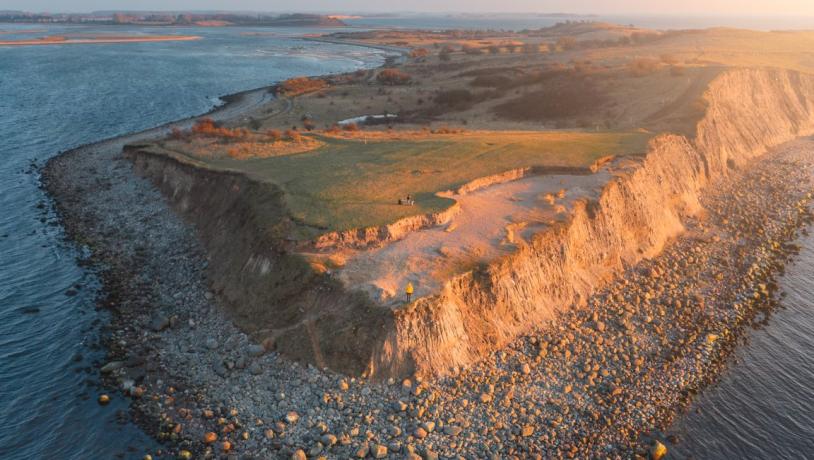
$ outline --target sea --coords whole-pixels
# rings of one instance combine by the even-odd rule
[[[52,155],[77,146],[205,112],[220,103],[219,96],[268,85],[293,76],[335,73],[381,65],[387,55],[382,50],[307,41],[300,38],[326,29],[282,28],[163,28],[0,24],[0,39],[30,38],[34,29],[37,35],[99,34],[177,34],[202,36],[200,41],[21,47],[0,47],[0,459],[79,459],[138,458],[160,447],[129,418],[128,401],[112,392],[112,403],[102,407],[95,401],[106,390],[100,385],[97,365],[105,359],[97,341],[108,315],[95,304],[100,292],[99,280],[84,264],[89,250],[66,239],[51,201],[40,187],[39,169]],[[814,235],[800,238],[802,249],[780,281],[783,292],[782,307],[761,329],[753,331],[717,385],[701,393],[689,412],[672,427],[680,442],[670,448],[670,458],[804,458],[814,452],[814,254]],[[501,18],[434,16],[386,17],[351,21],[356,27],[397,27],[519,29],[541,27],[561,21],[563,17]],[[662,27],[656,18],[617,18],[619,22],[660,28],[686,28],[722,24],[711,19],[700,24],[697,19]],[[801,28],[801,17],[776,22],[723,24],[764,29]]]
[[[106,320],[105,311],[96,309],[100,281],[80,264],[87,256],[86,249],[67,241],[49,199],[40,187],[38,168],[49,158],[66,149],[205,112],[220,103],[219,96],[265,86],[289,77],[344,72],[381,65],[386,57],[383,51],[367,48],[302,41],[299,37],[325,30],[300,29],[204,28],[172,29],[81,27],[0,24],[0,40],[31,37],[30,29],[48,30],[34,35],[101,34],[177,34],[202,36],[200,41],[17,47],[0,47],[0,459],[76,459],[143,458],[144,453],[157,447],[129,418],[127,400],[114,394],[112,403],[102,408],[96,401],[102,390],[95,364],[103,360],[105,351],[98,348],[98,335]]]

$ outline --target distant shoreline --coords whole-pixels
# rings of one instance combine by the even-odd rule
[[[0,41],[0,46],[27,46],[50,45],[87,44],[124,43],[159,42],[176,41],[191,41],[200,40],[204,37],[198,36],[155,36],[137,37],[115,37],[109,38],[99,37],[67,39],[57,39],[47,38],[24,40],[14,40]]]

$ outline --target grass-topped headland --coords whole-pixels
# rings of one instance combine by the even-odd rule
[[[478,131],[450,134],[416,133],[399,135],[394,138],[353,136],[307,133],[300,135],[300,142],[313,143],[316,147],[303,152],[241,159],[223,155],[202,155],[193,150],[181,150],[179,146],[191,146],[173,141],[152,145],[150,151],[198,161],[210,168],[244,172],[254,179],[274,183],[284,191],[289,211],[295,220],[317,233],[388,224],[402,217],[442,211],[452,204],[452,200],[438,197],[436,193],[456,188],[474,179],[524,167],[562,167],[587,168],[598,159],[606,155],[643,152],[649,134],[637,132],[489,132]],[[398,199],[412,196],[416,204],[412,206],[398,205]]]

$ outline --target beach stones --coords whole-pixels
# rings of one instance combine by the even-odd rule
[[[667,447],[659,441],[654,441],[651,445],[649,452],[649,456],[651,460],[660,460],[667,455]]]

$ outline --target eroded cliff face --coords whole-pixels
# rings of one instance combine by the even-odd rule
[[[778,144],[814,132],[814,78],[786,70],[729,70],[713,81],[705,96],[708,108],[692,139],[667,133],[652,139],[646,156],[630,161],[605,185],[599,199],[577,202],[568,220],[538,234],[511,255],[495,261],[486,268],[447,280],[440,292],[394,311],[376,304],[366,294],[349,289],[328,275],[315,273],[287,238],[290,224],[281,192],[271,185],[258,183],[238,174],[210,171],[134,148],[128,150],[137,170],[156,184],[180,213],[193,223],[211,258],[208,273],[213,288],[240,327],[286,356],[352,374],[366,373],[377,378],[418,374],[429,376],[443,375],[469,365],[567,308],[579,307],[596,290],[627,266],[659,253],[666,243],[683,232],[682,218],[702,212],[698,199],[706,186]],[[409,219],[396,225],[328,235],[315,243],[325,247],[378,245],[449,217],[443,214]],[[471,184],[475,190],[488,181],[505,179],[498,177]],[[530,171],[518,170],[507,175],[526,176]]]
[[[708,108],[705,117],[698,123],[695,139],[667,134],[652,139],[647,153],[640,163],[630,167],[609,182],[598,200],[577,204],[566,223],[535,236],[528,246],[478,272],[467,273],[447,282],[439,294],[421,299],[395,313],[395,327],[388,331],[381,347],[375,349],[370,365],[370,374],[382,377],[415,373],[426,375],[442,375],[470,364],[556,314],[558,310],[581,305],[591,293],[621,271],[624,266],[658,254],[667,242],[683,232],[682,218],[702,211],[698,201],[704,188],[734,168],[744,165],[770,148],[799,136],[814,133],[814,78],[791,71],[739,69],[726,72],[713,81],[705,95]]]
[[[151,179],[180,214],[193,224],[209,255],[207,273],[212,289],[227,309],[235,323],[267,348],[276,350],[287,357],[359,375],[368,365],[372,349],[379,344],[384,331],[392,329],[392,314],[376,305],[364,294],[347,290],[338,282],[315,272],[305,260],[291,250],[292,244],[287,238],[292,224],[285,209],[282,192],[272,185],[251,180],[240,174],[211,171],[167,156],[152,154],[134,146],[124,151],[131,158],[138,173]]]

